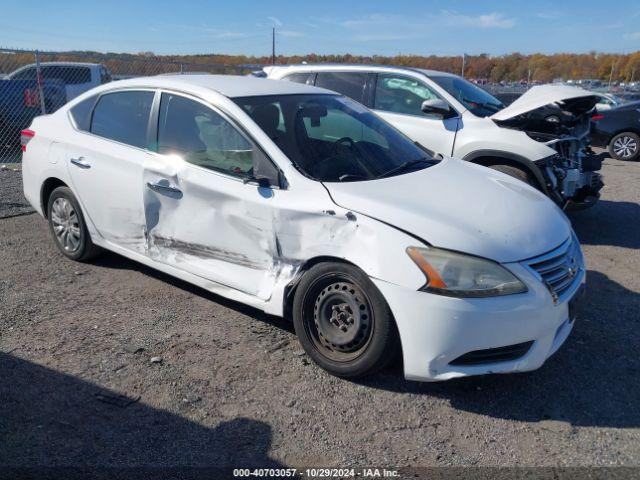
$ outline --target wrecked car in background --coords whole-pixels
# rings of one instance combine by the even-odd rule
[[[485,90],[458,76],[442,72],[406,67],[342,65],[308,65],[270,66],[263,69],[268,78],[288,80],[327,88],[351,97],[370,108],[414,140],[436,153],[459,158],[506,173],[540,190],[562,207],[584,208],[596,203],[603,184],[600,173],[602,158],[588,149],[589,113],[600,99],[598,95],[579,88],[559,85],[534,86],[507,107]],[[553,114],[544,114],[549,109],[556,110]]]
[[[275,315],[291,318],[304,350],[321,366],[337,376],[354,377],[371,373],[402,353],[405,377],[418,380],[440,380],[469,375],[533,370],[539,366],[563,344],[574,324],[574,307],[586,279],[581,248],[564,213],[539,191],[503,173],[451,158],[436,159],[358,102],[330,91],[305,85],[246,77],[197,75],[142,78],[102,86],[84,94],[52,115],[37,118],[22,134],[24,194],[37,211],[48,220],[52,236],[60,251],[71,260],[86,261],[105,248],[213,292]]]

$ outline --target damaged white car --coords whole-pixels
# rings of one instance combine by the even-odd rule
[[[367,106],[407,135],[435,153],[459,158],[506,173],[542,191],[563,208],[586,208],[597,202],[603,183],[600,173],[602,156],[594,154],[589,147],[590,112],[599,99],[598,95],[579,88],[561,85],[545,85],[533,87],[507,107],[486,91],[459,76],[448,73],[407,67],[364,65],[293,65],[264,67],[264,73],[268,77],[323,87],[348,96]]]
[[[74,260],[85,261],[104,248],[268,313],[292,318],[302,346],[317,363],[335,375],[350,377],[365,375],[385,365],[400,349],[407,379],[440,380],[469,375],[537,369],[565,341],[574,324],[573,306],[586,279],[580,246],[563,212],[540,192],[504,174],[458,160],[434,158],[366,108],[351,99],[311,86],[245,77],[203,75],[144,78],[114,82],[86,93],[51,115],[36,118],[28,130],[22,131],[24,195],[49,222],[51,233],[62,254]]]

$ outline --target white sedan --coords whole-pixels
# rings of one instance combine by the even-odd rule
[[[348,377],[363,376],[383,366],[401,350],[406,378],[431,381],[476,374],[513,372],[537,369],[565,341],[574,324],[573,304],[586,280],[581,249],[565,215],[540,192],[502,173],[453,159],[436,159],[360,104],[326,90],[300,84],[245,77],[199,75],[140,78],[108,84],[89,91],[51,115],[36,118],[22,134],[24,195],[48,222],[55,242],[65,257],[84,262],[105,248],[221,295],[273,314],[292,318],[298,338],[308,355],[332,374]]]

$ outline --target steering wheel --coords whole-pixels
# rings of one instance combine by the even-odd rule
[[[341,147],[348,147],[349,150],[353,152],[354,148],[356,147],[355,143],[351,137],[342,137],[334,142],[333,145],[333,150],[335,154],[338,154]]]

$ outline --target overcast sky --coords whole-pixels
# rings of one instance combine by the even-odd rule
[[[271,27],[277,28],[277,53],[286,54],[322,53],[450,55],[487,53],[496,55],[518,51],[524,53],[587,52],[593,50],[604,52],[626,52],[640,50],[640,1],[546,1],[484,1],[372,0],[360,1],[328,0],[287,2],[283,1],[190,1],[138,0],[125,1],[59,0],[21,2],[14,0],[0,0],[0,47],[15,47],[45,50],[65,50],[72,49],[123,52],[153,51],[158,54],[213,53],[268,55],[271,50]]]

